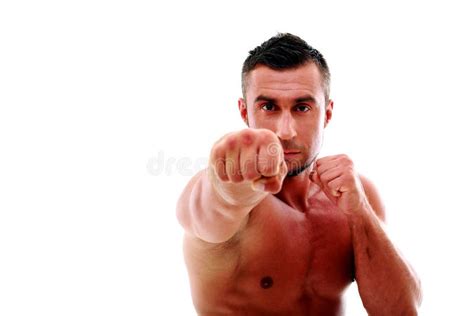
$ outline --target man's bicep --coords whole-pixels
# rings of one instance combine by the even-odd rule
[[[375,186],[370,180],[365,177],[361,175],[359,175],[360,178],[364,188],[365,193],[370,204],[373,210],[379,219],[385,222],[386,218],[385,208],[380,196]]]

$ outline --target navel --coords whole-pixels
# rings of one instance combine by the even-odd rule
[[[261,280],[260,282],[260,286],[264,289],[267,289],[272,287],[273,285],[273,281],[272,277],[268,276],[264,276]]]

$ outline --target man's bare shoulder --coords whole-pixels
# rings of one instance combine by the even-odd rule
[[[385,222],[386,214],[384,205],[379,193],[374,183],[365,176],[359,174],[359,177],[363,186],[366,196],[371,206],[378,218],[384,222]]]

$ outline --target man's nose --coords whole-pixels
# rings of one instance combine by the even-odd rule
[[[293,118],[291,114],[289,113],[283,113],[279,119],[276,133],[279,138],[283,140],[287,140],[291,139],[296,136],[295,123]]]

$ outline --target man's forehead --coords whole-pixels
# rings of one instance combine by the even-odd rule
[[[259,65],[248,74],[247,81],[247,92],[264,89],[265,90],[285,91],[296,90],[305,90],[313,94],[317,94],[320,89],[322,93],[322,77],[319,70],[315,64],[310,62],[296,68],[279,70],[275,70],[263,65]]]

